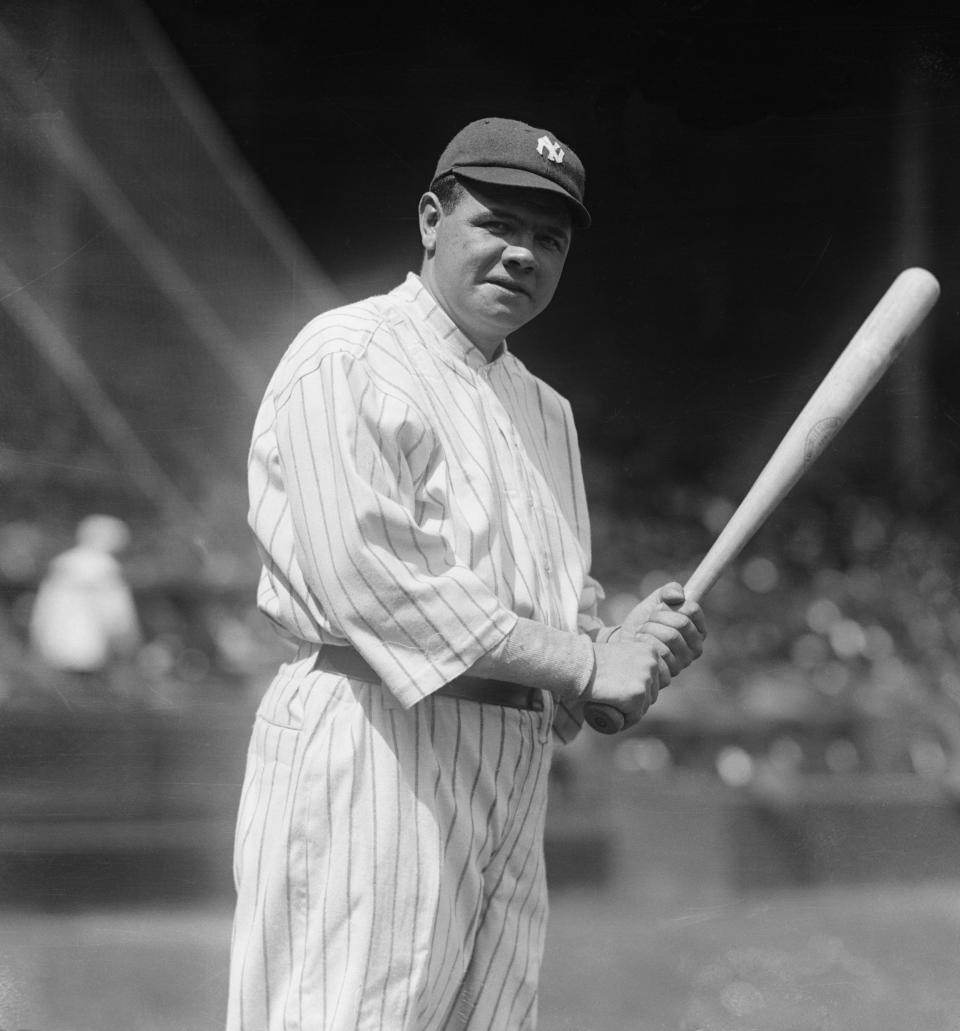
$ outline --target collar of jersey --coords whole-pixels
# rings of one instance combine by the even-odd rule
[[[506,340],[502,342],[494,358],[489,363],[483,353],[456,325],[435,299],[417,274],[409,271],[404,282],[391,292],[413,305],[417,309],[420,316],[431,328],[447,353],[461,360],[475,371],[489,370],[489,366],[499,361],[507,352]]]

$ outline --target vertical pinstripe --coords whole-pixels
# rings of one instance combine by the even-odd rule
[[[332,311],[312,321],[295,339],[271,380],[256,423],[250,455],[250,521],[264,564],[258,601],[277,628],[298,643],[354,644],[404,706],[412,705],[465,670],[503,639],[520,615],[568,630],[597,628],[598,585],[589,577],[590,537],[576,435],[568,403],[506,350],[491,363],[462,335],[413,274],[390,294]],[[554,724],[563,741],[578,732],[579,715],[560,711]]]
[[[547,908],[542,836],[553,734],[566,741],[579,730],[580,715],[548,701],[542,714],[475,704],[431,694],[500,642],[521,615],[567,630],[596,629],[599,585],[589,577],[589,529],[575,433],[568,404],[505,349],[489,365],[412,275],[392,293],[328,313],[308,325],[292,344],[271,381],[257,420],[250,455],[250,522],[264,563],[257,603],[298,649],[267,690],[255,719],[237,822],[234,869],[238,892],[231,950],[229,1031],[347,1031],[474,1031],[533,1028]],[[383,683],[369,684],[312,669],[319,647],[347,642],[361,652]]]
[[[288,676],[275,680],[256,719],[237,828],[238,905],[234,923],[228,1026],[232,1029],[387,1029],[399,1031],[481,1028],[532,1028],[546,908],[542,848],[542,829],[550,755],[549,714],[497,708],[433,697],[405,711],[379,687],[316,671],[296,680]],[[282,694],[305,693],[306,704],[300,725],[278,726],[267,719]],[[460,776],[437,778],[436,771],[456,768]]]

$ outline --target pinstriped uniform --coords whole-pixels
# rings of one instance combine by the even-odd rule
[[[413,273],[391,293],[326,313],[307,325],[282,359],[260,408],[250,455],[251,523],[263,561],[258,605],[298,649],[268,688],[255,720],[237,826],[235,866],[238,894],[231,954],[229,1029],[349,1029],[533,1028],[546,908],[542,837],[552,739],[570,740],[582,716],[546,695],[543,713],[435,697],[431,694],[498,645],[522,616],[565,630],[596,630],[599,587],[589,576],[589,529],[575,433],[568,402],[530,373],[504,346],[492,363],[458,330]],[[313,669],[322,645],[353,645],[381,679],[377,684]]]

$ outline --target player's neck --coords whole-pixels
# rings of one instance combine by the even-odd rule
[[[488,363],[499,357],[503,347],[503,336],[484,337],[463,324],[452,307],[447,301],[434,275],[429,261],[424,260],[419,276],[422,283],[437,303],[461,332],[484,356]]]

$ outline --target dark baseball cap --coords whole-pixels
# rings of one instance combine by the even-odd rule
[[[470,123],[455,135],[441,155],[431,183],[451,172],[465,179],[483,183],[543,190],[562,195],[572,210],[574,225],[588,227],[591,221],[589,213],[583,203],[585,184],[585,171],[582,163],[572,149],[547,130],[535,128],[517,120],[499,118],[485,118]]]

